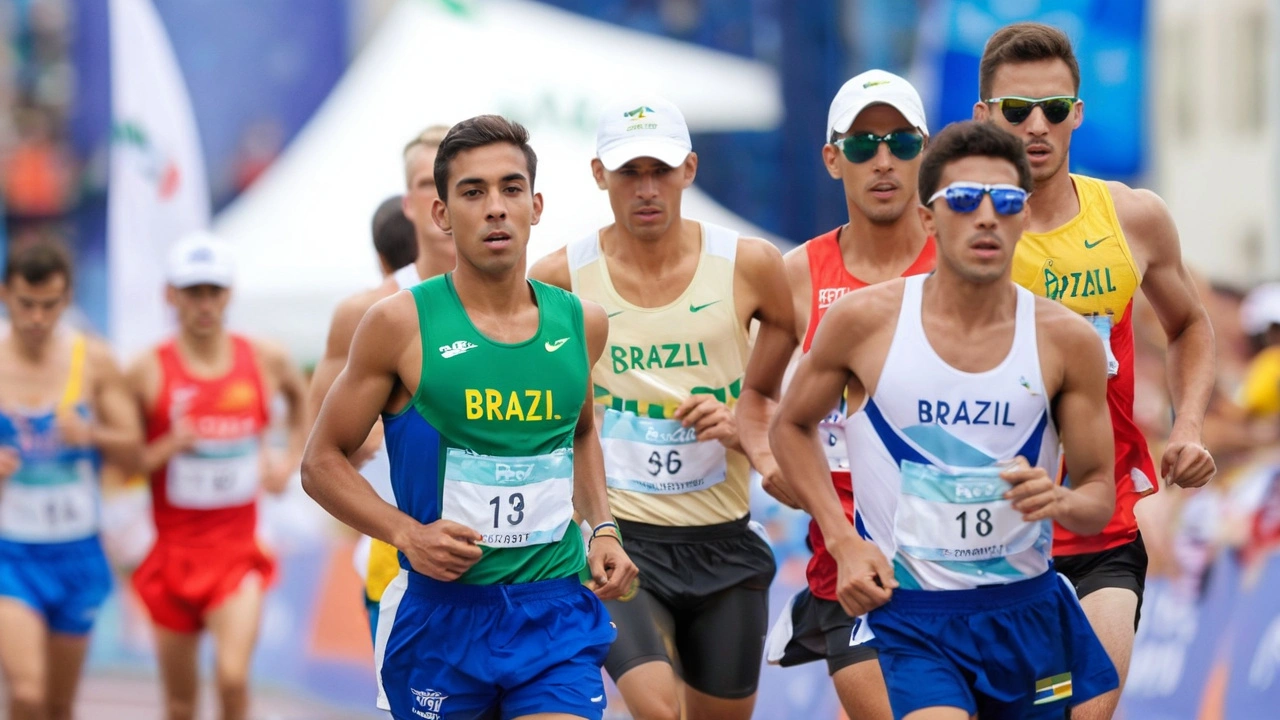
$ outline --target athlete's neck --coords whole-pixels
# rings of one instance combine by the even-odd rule
[[[177,339],[177,345],[184,359],[193,364],[202,368],[213,369],[221,367],[226,361],[230,348],[229,336],[224,327],[219,329],[215,332],[205,335],[198,335],[184,331],[180,333]]]
[[[975,330],[1006,319],[1016,311],[1016,287],[1012,284],[1009,271],[1005,272],[1001,279],[992,282],[975,283],[946,268],[943,262],[939,262],[936,271],[924,281],[922,301],[930,315],[943,317],[950,323],[967,330]]]
[[[21,362],[37,366],[42,365],[53,355],[57,340],[56,334],[52,334],[41,340],[33,343],[24,340],[16,334],[11,332],[5,343],[11,345],[14,353]]]
[[[1026,231],[1040,233],[1053,231],[1068,222],[1079,214],[1080,205],[1074,184],[1069,174],[1069,162],[1065,159],[1062,166],[1053,176],[1041,182],[1037,182],[1028,201],[1029,213]]]
[[[484,273],[461,260],[451,274],[454,288],[465,309],[489,316],[500,316],[511,315],[533,303],[533,299],[526,275],[526,263],[522,261],[509,271],[496,274]]]
[[[876,224],[851,205],[848,224],[841,228],[838,237],[838,242],[845,267],[851,275],[865,282],[874,283],[897,277],[912,264],[919,255],[927,240],[927,235],[914,207],[910,207],[892,224]]]
[[[629,268],[637,270],[642,274],[661,277],[680,265],[681,260],[689,253],[697,253],[701,251],[702,229],[698,222],[678,217],[661,236],[651,239],[642,239],[630,233],[620,224],[616,223],[601,230],[601,245],[604,253]]]
[[[446,246],[434,240],[420,235],[417,238],[418,254],[415,265],[420,279],[428,279],[455,269],[456,264],[456,255],[451,239]]]

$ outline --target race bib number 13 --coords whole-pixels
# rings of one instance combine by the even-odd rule
[[[470,527],[482,535],[481,544],[489,547],[510,548],[552,543],[561,539],[572,521],[573,453],[568,450],[532,457],[504,457],[483,455],[452,447],[447,453],[441,517]]]

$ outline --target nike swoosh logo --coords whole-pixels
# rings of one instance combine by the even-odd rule
[[[545,342],[545,348],[547,352],[554,352],[567,342],[569,338],[565,337],[552,342]]]
[[[705,304],[701,305],[695,305],[691,304],[689,309],[691,313],[696,313],[712,305],[716,304],[721,301],[719,300]]]
[[[1107,236],[1091,243],[1090,241],[1084,239],[1084,245],[1087,249],[1091,249],[1095,247],[1111,237],[1112,236]]]
[[[619,310],[621,311],[619,311],[611,313],[609,313],[607,317],[611,318],[617,315],[621,314],[626,311]]]
[[[594,703],[598,703],[603,701],[604,697],[603,695],[599,696],[598,696],[590,698],[590,701]]]

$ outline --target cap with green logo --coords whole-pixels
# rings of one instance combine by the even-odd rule
[[[652,157],[674,168],[683,163],[692,150],[688,128],[681,112],[672,102],[657,96],[640,94],[627,100],[609,105],[600,116],[597,132],[597,156],[607,170],[614,171],[631,160],[642,157]]]

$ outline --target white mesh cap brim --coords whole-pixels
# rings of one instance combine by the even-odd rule
[[[599,158],[607,171],[614,171],[633,159],[645,157],[652,157],[672,167],[678,167],[685,161],[691,151],[689,147],[674,139],[651,137],[639,137],[622,142],[599,152]]]

